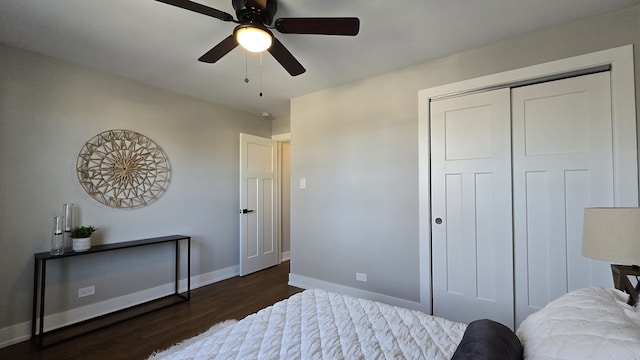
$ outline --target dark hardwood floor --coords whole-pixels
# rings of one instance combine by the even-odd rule
[[[273,267],[244,277],[236,277],[203,287],[191,291],[191,300],[143,315],[37,350],[30,340],[0,350],[0,359],[146,359],[152,352],[164,349],[180,341],[199,334],[219,322],[230,319],[239,319],[303,290],[288,285],[289,261]]]

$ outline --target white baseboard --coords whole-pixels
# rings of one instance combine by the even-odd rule
[[[239,265],[235,265],[233,266],[211,272],[191,277],[191,288],[194,289],[211,284],[234,277],[239,275]]]
[[[4,339],[0,343],[0,348],[6,347],[26,340],[30,339],[31,335],[31,321],[25,322],[0,329],[0,339]]]
[[[66,311],[45,316],[45,331],[48,331],[95,317],[116,311],[173,293],[174,291],[174,284],[170,283],[123,296],[95,303]],[[0,348],[6,347],[29,339],[31,336],[31,321],[28,321],[0,329]],[[191,290],[240,275],[239,274],[239,265],[234,266],[191,277]],[[179,285],[180,291],[186,291],[186,280],[180,280]]]
[[[285,262],[290,260],[290,251],[285,251],[281,253],[281,262]]]
[[[402,307],[410,309],[423,311],[428,313],[430,311],[421,303],[369,291],[338,284],[290,273],[289,276],[289,285],[305,289],[320,289],[328,291],[371,300]]]

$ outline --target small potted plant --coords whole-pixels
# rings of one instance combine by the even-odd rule
[[[73,250],[77,252],[86,251],[90,249],[91,245],[91,236],[97,229],[92,226],[76,226],[71,229],[71,236],[73,244]]]

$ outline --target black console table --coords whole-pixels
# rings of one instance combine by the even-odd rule
[[[94,246],[87,251],[81,252],[66,252],[61,255],[52,255],[48,252],[34,254],[35,262],[31,337],[39,348],[106,326],[171,305],[190,300],[190,257],[191,237],[179,235],[161,237]],[[164,243],[173,242],[175,246],[175,286],[173,294],[150,300],[142,304],[138,304],[126,309],[120,310],[88,320],[73,324],[45,333],[44,328],[46,284],[46,269],[48,261],[58,261],[69,257],[82,256],[103,252],[126,249]],[[180,274],[180,261],[181,257],[180,246],[180,241],[186,241],[187,245],[186,258],[186,275],[187,287],[185,291],[180,292],[179,288]],[[56,339],[45,343],[45,334]]]

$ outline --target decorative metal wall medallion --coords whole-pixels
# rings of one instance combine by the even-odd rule
[[[127,130],[107,130],[95,136],[85,143],[78,154],[76,171],[80,183],[86,192],[97,201],[105,205],[116,208],[134,208],[144,206],[156,199],[165,190],[169,180],[170,172],[170,166],[166,156],[162,149],[150,139],[139,133]]]

